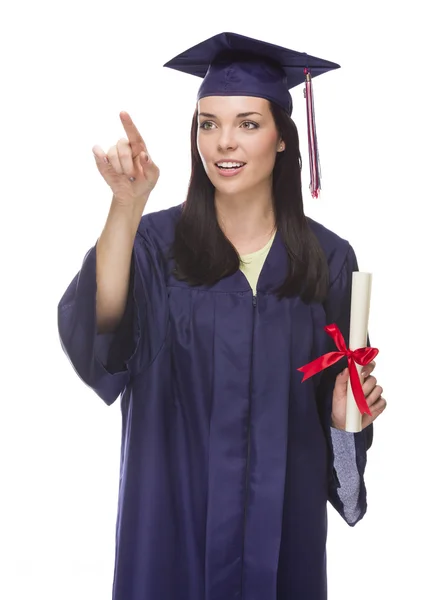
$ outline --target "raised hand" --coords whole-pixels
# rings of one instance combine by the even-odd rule
[[[127,112],[121,112],[120,117],[128,139],[122,138],[117,143],[109,149],[107,154],[98,146],[94,146],[93,150],[98,170],[114,194],[114,201],[120,204],[134,207],[144,205],[150,193],[157,183],[159,176],[159,170],[150,157],[143,138]]]

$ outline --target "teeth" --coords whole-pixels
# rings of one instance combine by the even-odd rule
[[[216,164],[218,167],[227,168],[237,168],[243,166],[244,163],[230,162],[220,162]]]

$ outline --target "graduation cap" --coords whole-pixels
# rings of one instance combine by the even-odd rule
[[[167,62],[164,66],[173,69],[202,78],[203,82],[199,88],[197,100],[209,96],[252,96],[264,98],[282,107],[290,116],[292,112],[292,98],[289,90],[305,82],[304,94],[306,99],[310,169],[310,189],[313,197],[317,197],[320,189],[320,171],[315,124],[313,92],[311,78],[340,67],[338,64],[262,41],[233,33],[225,32],[214,36],[194,46]]]

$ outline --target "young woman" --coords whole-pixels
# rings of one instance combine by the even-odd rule
[[[295,69],[304,66],[305,56],[233,34],[220,34],[185,53],[194,70],[200,55],[203,80],[192,125],[192,171],[186,203],[141,217],[160,173],[128,113],[120,114],[127,136],[106,152],[95,146],[96,166],[114,194],[104,230],[59,303],[59,331],[63,347],[79,376],[109,405],[121,395],[123,427],[113,600],[326,600],[326,544],[328,499],[350,526],[356,524],[366,512],[364,473],[374,420],[387,405],[373,375],[374,361],[365,367],[363,390],[372,414],[363,416],[363,430],[356,435],[344,431],[348,374],[341,363],[302,383],[298,368],[333,348],[323,326],[336,322],[348,343],[352,272],[359,267],[350,243],[304,215],[301,191],[301,163],[297,130],[290,116],[289,70],[281,53],[295,57]],[[188,60],[175,60],[188,73]]]

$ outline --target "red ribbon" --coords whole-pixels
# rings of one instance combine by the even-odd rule
[[[370,363],[378,354],[378,349],[370,347],[365,347],[352,351],[347,348],[345,341],[337,325],[333,324],[324,327],[325,331],[331,336],[340,352],[330,352],[318,358],[297,370],[305,373],[302,382],[339,361],[342,357],[347,357],[351,386],[356,403],[362,415],[365,413],[371,416],[371,412],[367,404],[355,363],[364,366]]]

